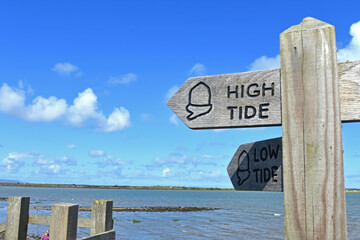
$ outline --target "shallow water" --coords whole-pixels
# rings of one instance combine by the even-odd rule
[[[219,210],[196,212],[113,212],[114,228],[118,239],[284,239],[283,193],[247,192],[195,191],[138,190],[87,189],[47,188],[0,187],[0,197],[17,196],[30,196],[31,207],[36,206],[49,206],[55,203],[62,202],[76,203],[82,206],[91,206],[92,200],[101,199],[113,200],[116,207],[168,206],[181,206],[219,208]],[[347,207],[348,239],[360,239],[360,194],[346,194]],[[40,235],[49,228],[48,226],[34,225],[29,225],[28,233]],[[7,201],[0,201],[0,222],[6,221]],[[85,237],[90,233],[88,228],[78,228],[78,237]],[[50,211],[42,210],[30,210],[30,214],[45,215],[50,215]],[[90,217],[91,212],[79,212],[79,217]]]

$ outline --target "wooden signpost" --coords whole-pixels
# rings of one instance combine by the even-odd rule
[[[333,26],[313,18],[305,18],[301,24],[292,27],[280,34],[280,47],[281,69],[192,78],[188,79],[169,101],[168,105],[188,127],[195,129],[267,126],[283,125],[282,148],[275,157],[280,138],[248,144],[241,145],[228,166],[228,173],[236,190],[284,190],[285,239],[347,239],[347,233],[342,142],[341,122],[360,121],[360,61],[356,62],[337,63],[335,31]],[[280,162],[280,151],[282,156],[282,166]]]

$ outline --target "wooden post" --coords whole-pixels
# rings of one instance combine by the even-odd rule
[[[5,236],[5,240],[26,240],[27,234],[28,223],[29,213],[29,209],[30,197],[8,197],[8,205],[7,216]]]
[[[116,232],[114,230],[110,230],[112,231],[109,231],[97,234],[83,238],[79,239],[82,240],[115,240],[116,238]]]
[[[50,233],[50,240],[75,240],[77,235],[78,212],[79,205],[75,204],[67,203],[59,203],[57,204],[53,204],[51,208],[51,212]]]
[[[291,27],[280,35],[281,75],[281,92],[283,136],[283,159],[285,234],[286,239],[347,239],[343,159],[338,78],[335,31],[333,26],[312,18],[305,18],[301,24]]]
[[[112,211],[113,205],[113,201],[109,200],[93,200],[92,205],[92,212],[91,216],[92,222],[92,226],[93,226],[90,231],[90,235],[93,235],[111,230],[113,228]]]

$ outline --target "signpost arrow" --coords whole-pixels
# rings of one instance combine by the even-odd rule
[[[267,140],[251,143],[240,145],[229,164],[227,170],[232,183],[236,190],[259,191],[283,191],[282,170],[282,138],[275,138]]]
[[[196,129],[230,128],[234,127],[279,126],[282,124],[281,117],[281,108],[280,69],[208,76],[189,78],[177,92],[172,97],[167,104],[173,111],[189,128]],[[341,122],[360,121],[360,61],[352,62],[338,63],[340,100],[341,104]]]

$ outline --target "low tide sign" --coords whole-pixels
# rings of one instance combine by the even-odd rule
[[[282,170],[282,142],[281,137],[267,140],[240,145],[229,164],[227,170],[232,183],[236,190],[259,191],[283,191]]]

